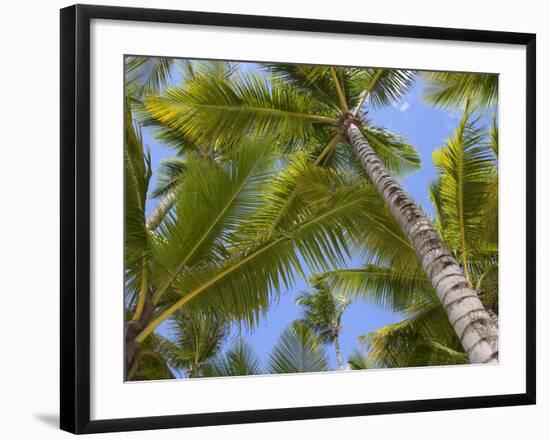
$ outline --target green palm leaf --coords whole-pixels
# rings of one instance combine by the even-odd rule
[[[189,81],[201,76],[210,76],[230,80],[237,71],[237,64],[229,61],[205,60],[181,60],[177,65],[178,70],[184,81]]]
[[[418,260],[414,248],[402,231],[399,225],[388,208],[376,192],[373,189],[369,196],[364,198],[364,222],[359,234],[355,240],[354,253],[368,263],[372,261],[376,263],[387,264],[402,267],[406,267]]]
[[[265,143],[257,142],[244,144],[234,152],[234,159],[222,167],[204,161],[192,156],[186,162],[187,166],[185,177],[178,189],[178,196],[174,208],[157,230],[153,248],[155,258],[159,265],[156,275],[166,278],[162,283],[166,285],[182,270],[195,264],[201,260],[213,261],[224,257],[223,247],[231,238],[232,233],[238,225],[247,219],[260,201],[261,194],[260,189],[264,181],[269,176],[268,171],[271,166],[273,156],[271,148]],[[164,292],[162,288],[154,295],[154,300],[158,301]]]
[[[172,283],[182,294],[182,302],[193,297],[193,303],[187,306],[198,306],[202,303],[214,303],[234,318],[246,318],[251,327],[258,319],[262,310],[266,310],[269,305],[269,297],[280,290],[282,286],[289,288],[293,283],[296,275],[304,272],[304,263],[310,270],[323,271],[331,267],[336,267],[344,263],[344,255],[346,251],[347,237],[340,227],[344,228],[352,233],[362,215],[361,199],[356,197],[356,193],[348,190],[342,190],[331,197],[327,204],[312,211],[309,216],[296,225],[294,229],[279,233],[268,240],[245,250],[240,250],[220,265],[216,264],[209,266],[186,270]]]
[[[229,333],[229,323],[225,318],[221,317],[213,310],[204,309],[200,312],[194,313],[184,310],[175,313],[171,321],[171,332],[174,342],[169,342],[165,338],[162,351],[170,366],[176,369],[185,369],[189,377],[194,377],[201,373],[204,364],[219,352],[225,339]]]
[[[353,300],[359,298],[369,301],[381,307],[403,312],[413,304],[423,300],[426,295],[426,290],[432,287],[429,280],[417,262],[413,260],[411,264],[397,267],[387,267],[374,264],[366,264],[363,268],[338,270],[323,274],[331,289]]]
[[[404,176],[421,168],[421,164],[420,157],[416,149],[412,146],[406,143],[402,137],[379,127],[367,125],[365,129],[362,130],[363,134],[375,152],[390,172],[397,176]]]
[[[344,261],[349,235],[358,234],[358,226],[364,219],[363,198],[355,188],[344,187],[334,193],[322,204],[311,203],[314,207],[308,217],[297,223],[294,228],[280,233],[267,240],[258,242],[254,247],[243,248],[236,245],[234,252],[221,262],[201,263],[194,267],[188,267],[180,272],[171,283],[181,297],[176,300],[171,297],[166,306],[158,316],[140,335],[137,340],[142,340],[163,321],[183,305],[190,307],[213,306],[232,319],[239,320],[243,319],[250,327],[255,324],[262,313],[268,308],[271,296],[279,291],[282,283],[287,289],[293,282],[296,274],[303,273],[303,263],[312,271],[323,271],[340,266]]]
[[[184,180],[186,169],[186,159],[178,156],[161,160],[160,166],[156,174],[157,185],[150,195],[155,198],[165,196],[169,193],[177,188]]]
[[[151,117],[157,123],[167,127],[200,144],[219,142],[230,144],[241,141],[243,137],[253,135],[257,137],[276,135],[287,143],[295,143],[311,136],[318,124],[329,124],[333,122],[330,110],[315,102],[311,97],[298,92],[284,83],[269,80],[259,75],[241,76],[231,81],[217,77],[202,75],[187,83],[185,87],[169,87],[161,95],[147,97],[145,107]]]
[[[484,225],[484,206],[491,189],[491,182],[497,171],[492,152],[485,142],[485,134],[482,129],[477,126],[477,119],[473,118],[470,111],[466,110],[459,126],[447,141],[445,146],[433,153],[433,160],[439,175],[438,191],[437,195],[441,208],[439,213],[445,226],[442,232],[445,240],[451,248],[459,252],[468,276],[468,261],[470,256],[474,256],[479,245],[487,240]]]
[[[167,86],[172,77],[172,69],[176,61],[174,58],[160,57],[130,56],[125,57],[125,82],[128,90],[127,95],[129,94],[135,98],[146,95],[157,93]]]
[[[468,356],[464,353],[445,312],[437,300],[427,300],[426,302],[411,309],[408,318],[398,323],[389,325],[360,337],[361,342],[365,343],[368,348],[368,355],[371,360],[384,367],[409,367],[468,363]]]
[[[323,277],[319,276],[313,276],[310,280],[313,290],[301,292],[296,298],[296,303],[302,307],[302,316],[300,321],[316,334],[320,341],[327,344],[333,343],[338,336],[341,328],[341,322],[343,314],[349,302],[340,296],[334,296]]]
[[[485,108],[489,108],[496,105],[498,97],[498,75],[485,73],[443,72],[423,72],[422,75],[428,84],[424,97],[427,102],[437,106],[456,108],[464,108],[469,100],[475,106]]]
[[[489,181],[485,201],[483,206],[484,214],[483,223],[485,226],[485,234],[489,242],[498,243],[498,209],[499,201],[498,194],[499,180],[496,168]],[[498,127],[496,117],[493,115],[493,121],[489,133],[488,147],[494,152],[495,160],[498,160],[499,145],[498,136]]]
[[[132,381],[139,381],[160,380],[171,379],[175,378],[174,373],[170,367],[169,362],[165,354],[165,349],[164,345],[166,341],[165,338],[156,334],[152,334],[141,346],[140,355],[140,359],[138,367],[130,379]]]
[[[380,368],[373,359],[357,350],[354,350],[349,356],[347,360],[350,370],[358,370],[375,369]]]
[[[374,108],[378,108],[388,105],[404,96],[411,88],[417,78],[417,72],[409,70],[387,69],[365,68],[353,68],[351,76],[351,87],[355,96],[360,96],[369,89],[368,102],[369,107]]]
[[[149,151],[144,151],[140,130],[138,125],[133,121],[129,106],[127,106],[125,116],[124,181],[125,210],[124,215],[125,238],[124,247],[124,258],[126,293],[127,305],[135,304],[140,291],[144,288],[143,280],[148,274],[149,243],[147,231],[145,225],[145,205],[151,172]]]
[[[283,81],[299,91],[313,95],[318,100],[338,111],[342,111],[341,104],[341,100],[335,82],[335,78],[347,103],[353,105],[357,98],[352,92],[351,82],[351,78],[353,71],[351,69],[332,66],[304,65],[294,64],[267,64],[266,67],[273,77],[279,80]]]
[[[234,344],[227,352],[214,358],[204,366],[201,376],[207,377],[230,376],[238,376],[257,375],[262,374],[261,364],[259,358],[250,345],[241,339]]]
[[[275,374],[290,373],[313,372],[329,371],[328,361],[325,353],[316,336],[304,325],[297,322],[295,322],[282,332],[277,343],[273,349],[269,357],[267,368],[268,373]]]

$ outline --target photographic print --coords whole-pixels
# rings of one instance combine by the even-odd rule
[[[354,67],[170,58],[129,55],[124,57],[125,134],[124,157],[125,359],[119,359],[126,381],[139,381],[298,373],[351,373],[366,369],[450,366],[498,362],[498,74],[411,70],[404,68]]]
[[[61,10],[61,255],[60,428],[76,434],[421,412],[535,404],[536,398],[536,147],[536,34],[526,33],[203,12],[76,5]]]

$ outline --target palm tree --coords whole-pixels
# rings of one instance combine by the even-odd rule
[[[372,139],[373,135],[362,111],[365,103],[371,106],[386,104],[402,95],[414,80],[414,75],[407,71],[380,69],[367,69],[290,65],[269,66],[274,80],[270,82],[259,76],[249,76],[231,82],[218,78],[203,78],[187,88],[168,88],[160,96],[150,96],[145,103],[146,110],[157,122],[198,142],[208,143],[214,140],[229,143],[235,142],[252,133],[259,137],[274,133],[284,146],[291,149],[308,143],[313,138],[329,140],[312,161],[319,167],[331,160],[337,160],[336,147],[342,143],[350,145],[354,155],[352,162],[359,162],[367,176],[390,210],[414,250],[471,362],[489,363],[498,361],[498,329],[454,256],[444,244],[432,224],[385,166],[393,165],[392,160],[386,158],[396,151],[382,148]],[[398,155],[401,163],[405,155],[402,149]],[[292,206],[292,195],[287,205]]]
[[[497,188],[498,130],[495,119],[488,135],[479,126],[478,118],[467,108],[458,127],[442,148],[434,152],[433,157],[439,176],[429,189],[436,216],[435,226],[461,265],[468,279],[493,320],[497,323],[498,303],[498,230]],[[369,357],[378,364],[387,367],[399,367],[466,363],[468,359],[429,280],[416,260],[413,249],[402,243],[399,259],[394,258],[391,263],[375,257],[361,269],[343,270],[324,274],[331,288],[354,297],[358,295],[404,314],[406,318],[401,322],[384,327],[365,335],[361,340],[369,346]],[[398,246],[397,240],[391,245]]]
[[[155,231],[146,226],[145,210],[150,174],[149,160],[136,125],[128,108],[126,127],[126,219],[125,264],[126,306],[131,312],[126,331],[126,378],[130,379],[139,368],[140,350],[159,326],[182,310],[192,315],[215,312],[226,320],[253,327],[282,288],[289,288],[297,276],[309,271],[325,271],[344,266],[353,239],[362,233],[361,225],[379,208],[374,190],[362,179],[330,169],[321,169],[311,165],[308,153],[304,151],[285,158],[268,140],[242,141],[217,161],[207,160],[195,151],[185,155],[185,172],[179,182],[175,202]],[[292,194],[292,207],[287,203]]]
[[[334,345],[338,366],[340,370],[344,370],[344,366],[339,341],[339,336],[341,329],[341,322],[344,311],[350,302],[341,296],[337,297],[334,296],[323,277],[319,276],[312,276],[309,281],[314,291],[305,291],[298,295],[296,299],[296,303],[303,307],[301,322],[316,334],[321,342]]]

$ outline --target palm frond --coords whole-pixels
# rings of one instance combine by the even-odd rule
[[[484,219],[483,208],[491,187],[491,180],[496,174],[496,168],[491,149],[485,144],[485,135],[482,128],[478,127],[477,119],[473,118],[471,112],[467,109],[458,127],[443,147],[433,152],[433,160],[439,175],[438,186],[438,194],[442,208],[440,214],[445,225],[443,232],[444,239],[452,249],[457,249],[465,264],[470,254],[475,254],[477,245],[486,240],[483,224]]]
[[[250,345],[245,341],[240,339],[225,353],[214,358],[204,365],[201,376],[206,377],[233,376],[237,376],[258,375],[263,373],[260,360]]]
[[[480,297],[487,308],[498,314],[498,300],[499,278],[499,268],[498,261],[493,261],[486,265],[484,270],[478,278],[476,289],[480,295]]]
[[[223,342],[229,333],[229,322],[223,317],[219,315],[212,309],[205,308],[198,312],[193,313],[186,310],[177,311],[171,320],[172,344],[165,339],[162,345],[162,351],[170,366],[176,369],[185,369],[189,377],[194,377],[201,373],[203,365],[220,351]]]
[[[295,300],[297,304],[301,306],[302,314],[300,321],[316,334],[320,341],[326,344],[333,343],[338,336],[341,329],[341,322],[344,311],[350,302],[345,299],[341,296],[335,296],[322,276],[312,276],[309,282],[313,290],[304,291],[298,294]]]
[[[175,62],[175,58],[161,57],[139,56],[127,56],[125,59],[125,81],[128,92],[134,98],[151,94],[157,93],[167,86],[172,78],[172,72]]]
[[[337,90],[330,74],[330,67],[326,66],[291,64],[265,64],[264,66],[274,79],[282,81],[300,91],[311,95],[335,110],[339,111],[339,100]],[[346,84],[348,79],[344,69],[340,68],[336,68],[338,72],[338,76],[344,86],[344,90],[347,90]],[[349,99],[350,95],[345,97]]]
[[[243,137],[252,135],[259,137],[275,135],[289,143],[301,142],[313,134],[316,126],[333,123],[330,111],[314,101],[311,97],[298,92],[282,82],[270,81],[259,75],[240,76],[230,82],[222,78],[202,75],[187,83],[185,87],[168,87],[160,96],[150,96],[146,99],[145,106],[151,118],[159,124],[166,126],[199,144],[210,144],[218,141],[228,144],[234,144],[241,141]]]
[[[317,338],[306,326],[297,322],[294,322],[282,332],[277,343],[269,356],[267,368],[268,373],[274,374],[329,371],[327,356]]]
[[[419,169],[421,165],[420,157],[415,147],[406,143],[403,138],[380,127],[372,126],[368,125],[361,131],[370,145],[389,171],[396,176],[404,176]]]
[[[380,368],[373,359],[358,350],[354,350],[349,356],[347,360],[350,370],[358,370],[375,369]]]
[[[354,241],[353,252],[367,262],[376,261],[376,263],[389,264],[397,266],[405,267],[417,260],[416,253],[412,245],[402,230],[387,206],[376,191],[373,189],[363,196],[364,222],[359,234]]]
[[[132,119],[129,105],[127,105],[125,115],[124,182],[125,209],[124,214],[125,239],[124,244],[124,263],[127,307],[136,303],[138,293],[142,288],[142,280],[148,271],[149,241],[145,223],[145,206],[149,182],[151,176],[150,153],[144,150],[140,128]]]
[[[483,222],[485,226],[485,234],[489,242],[498,243],[498,223],[499,225],[498,214],[499,199],[498,194],[499,180],[496,168],[489,182],[483,208],[484,212],[484,217]],[[488,147],[493,151],[496,160],[498,160],[499,148],[499,140],[497,120],[495,115],[493,115],[492,124],[489,133]]]
[[[182,181],[185,175],[186,165],[186,159],[178,156],[161,160],[159,168],[156,173],[157,185],[151,193],[151,196],[155,198],[164,196],[168,193],[176,188]]]
[[[334,195],[326,204],[312,211],[309,216],[296,224],[293,229],[278,233],[270,239],[245,250],[241,249],[220,265],[201,267],[184,271],[172,284],[182,293],[182,301],[194,299],[186,306],[198,306],[202,303],[215,303],[229,315],[240,319],[245,318],[250,326],[254,325],[262,311],[269,307],[269,298],[283,286],[288,289],[293,283],[296,275],[304,272],[304,264],[312,271],[322,271],[343,265],[348,238],[344,230],[353,234],[362,215],[361,200],[354,192],[344,190]]]
[[[192,60],[186,59],[177,64],[178,70],[184,81],[190,81],[199,76],[206,76],[217,77],[223,79],[230,80],[233,75],[238,71],[238,64],[230,61],[214,60]]]
[[[337,270],[332,272],[328,272],[323,275],[332,290],[352,300],[359,298],[372,302],[378,306],[396,311],[404,311],[414,304],[426,299],[425,298],[431,288],[431,283],[417,262],[413,260],[410,265],[404,265],[396,267],[388,267],[375,264],[366,264],[362,268]]]
[[[370,90],[367,101],[369,107],[374,108],[378,108],[388,105],[404,96],[411,88],[417,78],[417,72],[410,70],[388,69],[366,68],[354,68],[351,77],[351,87],[355,95],[359,96],[366,90]]]
[[[131,379],[131,381],[146,381],[157,380],[174,379],[175,376],[165,362],[161,355],[155,352],[142,347],[140,354],[140,360],[138,368]]]
[[[140,352],[140,361],[137,369],[131,379],[133,381],[143,381],[156,380],[173,379],[175,376],[166,358],[164,350],[164,344],[166,340],[163,337],[153,333],[152,336],[142,344]]]
[[[204,262],[192,267],[187,267],[179,272],[171,283],[180,298],[171,297],[165,304],[160,313],[135,340],[139,341],[147,337],[156,327],[176,310],[183,306],[194,308],[210,305],[234,320],[241,320],[250,327],[254,326],[262,314],[269,306],[271,298],[280,291],[282,284],[287,288],[294,283],[295,276],[304,274],[304,264],[312,271],[319,272],[341,267],[344,262],[350,235],[357,235],[359,226],[364,219],[363,198],[355,188],[344,187],[334,193],[321,204],[312,201],[313,208],[307,217],[296,223],[291,229],[282,231],[268,239],[259,241],[252,247],[235,246],[235,250],[229,253],[225,259],[208,263]]]
[[[443,72],[423,72],[422,77],[427,83],[424,99],[429,103],[437,106],[455,108],[464,108],[469,100],[475,107],[488,108],[493,106],[497,103],[498,95],[498,75],[485,73]]]
[[[416,306],[410,312],[409,317],[400,322],[386,326],[360,337],[361,341],[367,345],[369,359],[384,367],[408,367],[468,363],[468,357],[462,350],[460,342],[448,320],[446,313],[437,300],[432,301],[428,300],[424,303]]]
[[[221,167],[197,158],[188,157],[187,168],[184,180],[179,186],[177,199],[174,207],[157,230],[153,247],[155,258],[161,269],[157,275],[168,276],[170,280],[180,271],[201,261],[213,262],[225,256],[222,251],[224,243],[227,243],[236,227],[247,219],[261,200],[260,188],[269,175],[268,171],[272,164],[273,152],[269,145],[261,142],[244,144],[233,152],[234,159],[225,166]],[[161,295],[156,295],[155,300],[159,299]]]

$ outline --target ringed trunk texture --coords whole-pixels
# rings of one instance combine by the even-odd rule
[[[173,189],[162,198],[160,200],[155,208],[149,217],[147,218],[146,223],[147,228],[152,231],[156,229],[160,224],[168,212],[172,207],[176,200],[176,195],[177,191]]]
[[[468,355],[471,363],[498,363],[498,327],[467,280],[461,267],[439,237],[431,222],[426,218],[408,194],[390,174],[362,134],[351,114],[346,114],[341,121],[341,127],[360,160],[366,172],[415,249],[421,264],[432,284],[465,351]]]
[[[337,336],[334,340],[334,344],[335,348],[337,362],[338,364],[339,370],[343,371],[344,369],[343,360],[340,348],[338,337]]]

